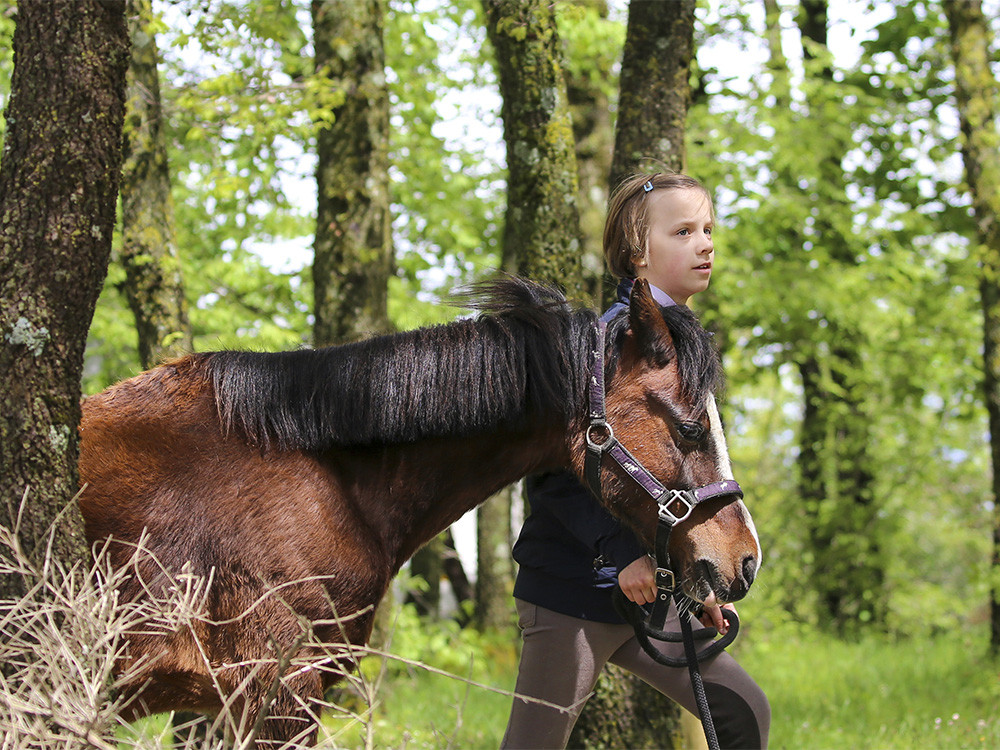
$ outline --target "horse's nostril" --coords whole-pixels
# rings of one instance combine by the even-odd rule
[[[751,555],[744,557],[742,568],[743,577],[748,587],[754,581],[757,570],[757,561],[755,557]]]
[[[713,591],[716,587],[718,577],[718,573],[715,564],[706,559],[701,559],[696,562],[695,569],[697,578],[707,584]]]

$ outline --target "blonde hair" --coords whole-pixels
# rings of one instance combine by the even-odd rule
[[[690,176],[674,173],[655,172],[636,174],[626,178],[617,186],[610,197],[603,237],[603,249],[609,270],[617,277],[635,278],[636,274],[636,262],[644,256],[649,227],[648,206],[647,196],[655,190],[670,189],[696,189],[701,191],[712,205],[711,194],[700,182]]]

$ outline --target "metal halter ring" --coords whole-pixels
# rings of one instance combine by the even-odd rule
[[[588,427],[585,434],[587,444],[590,449],[600,451],[606,446],[610,444],[614,441],[614,432],[612,426],[606,422],[592,422]],[[604,441],[600,443],[593,440],[592,435],[592,431],[596,428],[600,429],[606,432],[606,437]]]

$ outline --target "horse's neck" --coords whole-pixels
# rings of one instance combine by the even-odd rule
[[[519,433],[508,432],[461,438],[425,440],[410,445],[385,447],[377,450],[353,451],[349,473],[363,473],[367,481],[351,483],[364,498],[355,498],[356,505],[367,509],[367,521],[381,543],[388,560],[392,560],[397,570],[421,546],[492,495],[529,473],[569,465],[565,428],[539,427]]]

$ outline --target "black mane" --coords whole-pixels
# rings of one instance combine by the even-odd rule
[[[477,285],[462,297],[465,304],[481,314],[475,319],[405,332],[340,346],[275,353],[225,351],[202,355],[213,386],[220,416],[226,428],[239,430],[254,444],[282,449],[320,450],[331,447],[405,443],[431,437],[471,435],[500,427],[515,429],[524,425],[533,414],[569,422],[584,410],[596,316],[591,310],[573,310],[559,292],[521,279],[504,279]],[[679,314],[668,311],[663,314],[675,335],[684,382],[695,395],[715,387],[719,370],[714,348],[690,311]],[[608,378],[614,372],[628,314],[608,325]]]

